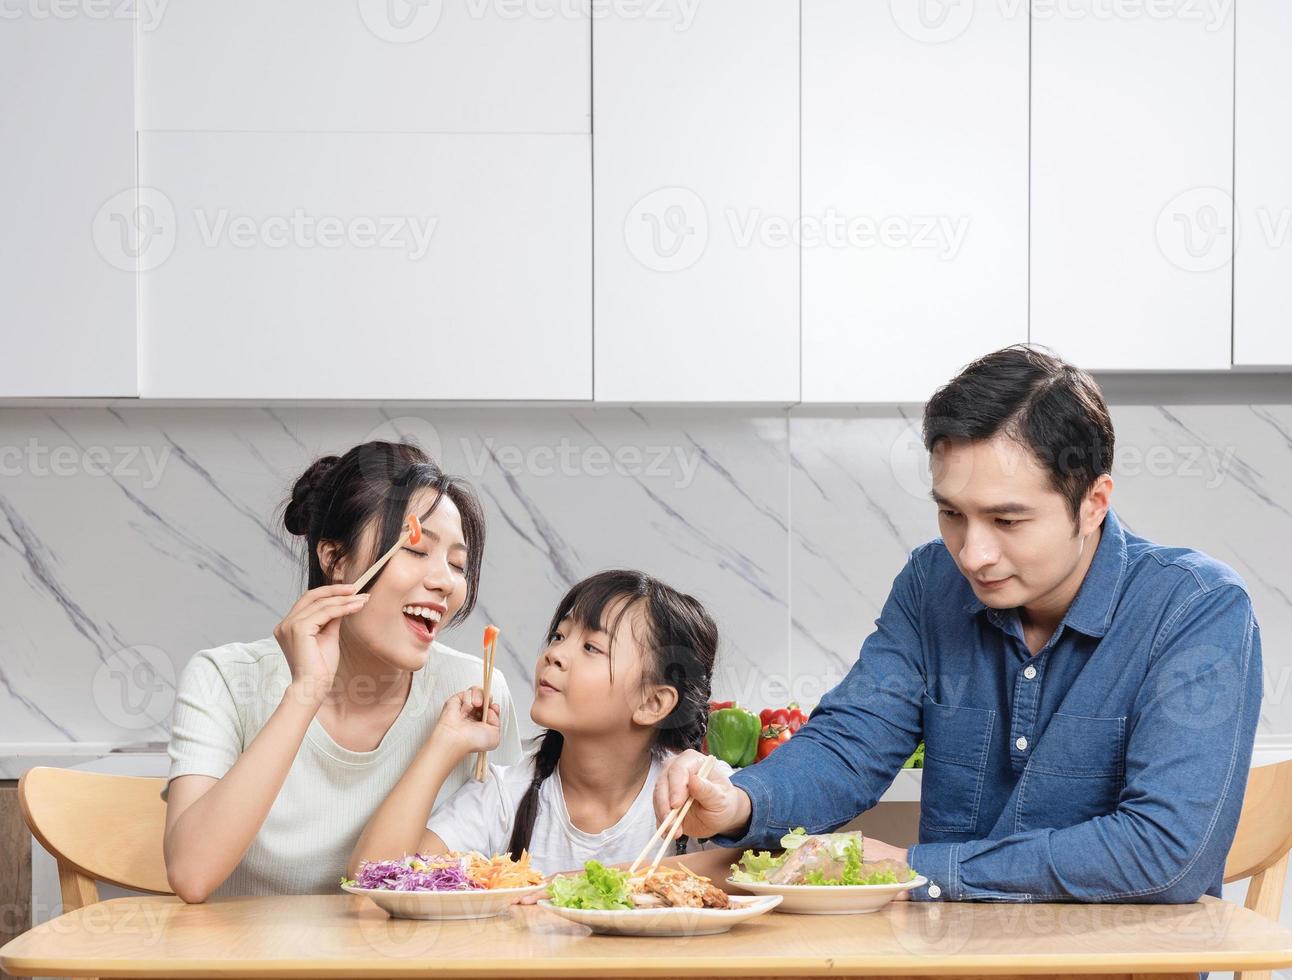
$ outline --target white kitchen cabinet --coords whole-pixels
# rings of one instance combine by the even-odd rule
[[[140,176],[146,192],[173,211],[176,233],[140,278],[142,393],[147,397],[185,398],[432,399],[587,399],[591,397],[591,275],[590,154],[587,136],[144,133],[140,139]]]
[[[586,4],[562,0],[256,0],[150,0],[161,13],[141,17],[139,40],[141,130],[466,132],[588,133],[590,128],[590,18]]]
[[[1292,93],[1292,4],[1284,0],[1242,0],[1236,27],[1235,136],[1236,201],[1239,235],[1234,271],[1234,365],[1262,367],[1292,367],[1292,127],[1288,123],[1288,108]]]
[[[803,0],[803,402],[920,402],[977,355],[1027,338],[1027,233],[1028,29],[1026,10],[1012,15],[995,4],[951,6],[945,19],[928,19],[920,0],[868,3],[855,0]]]
[[[130,396],[137,395],[134,264],[139,244],[154,232],[154,216],[136,207],[134,198],[133,15],[127,6],[78,5],[19,4],[0,18],[0,306],[0,397],[77,396]]]
[[[792,230],[798,213],[799,6],[791,0],[663,0],[659,3],[606,5],[607,14],[593,22],[596,399],[600,401],[688,401],[793,402],[799,399],[799,257]]]
[[[1114,5],[1100,0],[1034,1],[1032,17],[1031,340],[1051,346],[1086,369],[1121,370],[1224,369],[1231,364],[1234,13],[1232,4],[1201,4],[1190,0]]]

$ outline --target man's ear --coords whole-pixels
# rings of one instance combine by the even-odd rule
[[[347,564],[344,559],[338,560],[337,556],[340,551],[340,542],[332,540],[320,540],[317,545],[316,553],[320,564],[330,584],[339,584],[346,581]]]
[[[1114,482],[1109,474],[1100,474],[1088,491],[1082,503],[1079,533],[1084,536],[1093,533],[1103,521],[1111,505],[1111,496],[1114,486]]]
[[[645,698],[632,714],[633,722],[644,727],[654,728],[672,713],[679,700],[677,689],[670,685],[656,685],[648,691]]]

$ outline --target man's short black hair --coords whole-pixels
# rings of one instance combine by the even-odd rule
[[[1111,472],[1114,448],[1114,430],[1104,398],[1091,375],[1042,350],[1027,345],[1015,345],[989,354],[971,363],[935,393],[926,406],[923,423],[924,447],[931,453],[940,441],[965,442],[988,440],[1001,433],[1025,446],[1049,473],[1053,488],[1066,498],[1073,520],[1078,518],[1083,497],[1100,475]]]

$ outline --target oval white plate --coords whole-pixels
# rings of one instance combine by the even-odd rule
[[[728,878],[728,885],[763,896],[781,896],[783,900],[779,907],[779,912],[805,914],[855,914],[873,912],[883,908],[903,892],[927,884],[927,878],[918,875],[906,883],[850,886],[783,885],[779,884],[737,882]]]
[[[588,910],[557,907],[546,899],[539,901],[538,905],[559,916],[590,928],[594,933],[628,936],[686,937],[724,933],[736,925],[764,914],[780,904],[782,898],[773,895],[757,897],[730,896],[733,907],[728,909],[666,908],[646,908],[627,910]]]
[[[526,887],[461,891],[398,891],[386,889],[366,889],[345,885],[340,886],[346,892],[367,897],[394,918],[437,920],[480,919],[498,915],[523,897],[547,890],[548,885],[543,883]]]

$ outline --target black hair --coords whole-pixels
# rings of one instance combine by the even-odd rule
[[[353,447],[341,456],[329,455],[317,459],[295,483],[290,500],[285,504],[283,522],[289,534],[306,537],[306,586],[311,589],[332,583],[331,568],[324,568],[318,554],[320,540],[337,542],[333,562],[357,552],[365,527],[376,520],[377,546],[374,556],[383,554],[398,540],[405,522],[409,501],[415,493],[428,488],[436,493],[433,503],[419,518],[424,521],[445,496],[458,507],[468,554],[465,564],[466,598],[449,624],[456,624],[469,616],[477,600],[486,526],[481,506],[469,483],[444,473],[436,462],[413,444],[370,441]],[[380,576],[380,572],[361,591],[366,592]]]
[[[679,592],[647,574],[632,570],[611,570],[598,573],[574,585],[559,603],[547,632],[548,644],[567,618],[585,629],[604,629],[613,640],[621,619],[637,606],[642,610],[642,634],[637,637],[647,653],[643,679],[646,686],[663,684],[674,687],[679,697],[671,713],[658,724],[651,750],[654,759],[700,746],[707,730],[709,697],[718,643],[718,626],[696,598]],[[508,849],[514,860],[529,846],[538,812],[540,786],[555,771],[565,739],[561,733],[549,730],[540,735],[541,743],[535,756],[533,780],[519,804]],[[613,621],[607,621],[608,610],[619,602]],[[612,648],[609,655],[612,677],[614,660]]]
[[[923,442],[930,453],[940,441],[967,442],[991,439],[1001,432],[1024,446],[1049,473],[1051,486],[1064,497],[1074,522],[1078,520],[1082,499],[1099,476],[1112,471],[1115,433],[1105,400],[1095,380],[1087,373],[1041,349],[1028,345],[1015,345],[993,352],[973,362],[934,394],[926,406],[923,421]]]

